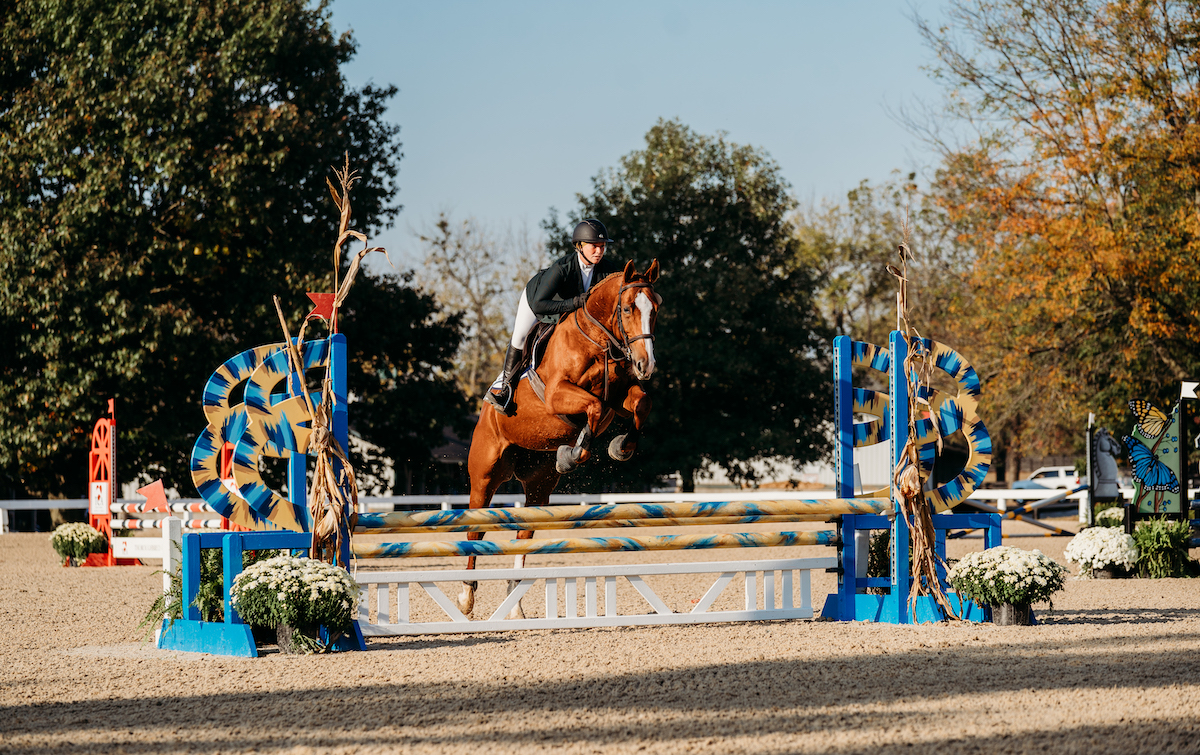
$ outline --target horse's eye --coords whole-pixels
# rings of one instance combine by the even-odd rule
[[[630,314],[632,311],[632,307],[630,306],[624,306],[623,310],[625,314]]]

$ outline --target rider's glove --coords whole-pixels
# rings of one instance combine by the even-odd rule
[[[571,305],[572,311],[583,307],[587,300],[587,294],[581,294],[571,299]]]

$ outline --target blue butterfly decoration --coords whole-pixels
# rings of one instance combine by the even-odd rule
[[[1162,462],[1142,443],[1136,439],[1125,435],[1123,439],[1129,452],[1134,468],[1133,475],[1146,489],[1157,491],[1168,491],[1172,493],[1179,493],[1180,489],[1179,483],[1174,473]]]

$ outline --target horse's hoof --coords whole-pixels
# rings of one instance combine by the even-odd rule
[[[636,449],[636,443],[631,445],[627,452],[623,450],[628,435],[622,435],[613,439],[610,443],[608,449],[608,454],[612,460],[624,462],[631,459]]]
[[[526,618],[519,600],[516,605],[511,609],[507,619],[522,619]],[[508,580],[507,585],[506,596],[511,594],[514,589],[520,584],[519,580]]]
[[[579,465],[574,457],[573,447],[565,445],[561,445],[558,449],[556,457],[556,471],[560,474],[567,474],[573,471]]]
[[[475,600],[474,587],[464,583],[462,591],[458,596],[456,601],[459,611],[465,616],[469,617],[473,610]]]

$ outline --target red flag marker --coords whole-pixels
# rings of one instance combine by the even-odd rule
[[[153,482],[137,490],[138,494],[143,496],[147,499],[144,509],[146,512],[157,511],[165,513],[169,512],[169,509],[163,486],[162,479]]]
[[[305,295],[316,305],[312,311],[306,316],[306,319],[317,317],[329,321],[332,317],[333,306],[336,294],[332,293],[319,293],[309,292]]]

